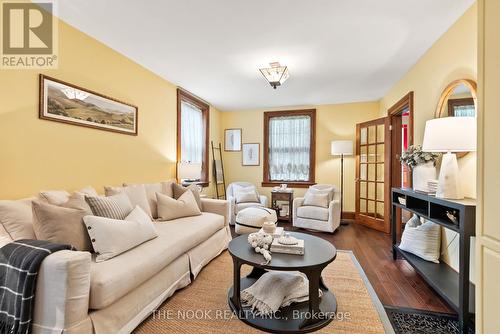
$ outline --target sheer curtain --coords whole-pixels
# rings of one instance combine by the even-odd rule
[[[203,119],[202,110],[191,104],[181,100],[181,162],[189,162],[193,164],[202,164],[203,144],[203,136],[204,132],[203,125]]]
[[[277,181],[309,181],[310,157],[310,150],[311,144],[310,140],[311,132],[311,120],[310,116],[284,116],[282,117],[274,117],[269,120],[269,166],[270,180]]]
[[[473,117],[476,115],[475,110],[475,105],[465,105],[461,106],[455,106],[453,110],[454,112],[454,116],[457,117]]]

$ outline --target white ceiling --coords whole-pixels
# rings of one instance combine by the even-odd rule
[[[380,99],[424,53],[466,10],[475,0],[232,0],[150,0],[146,1],[128,0],[65,0],[58,2],[59,15],[62,19],[173,83],[186,89],[224,111],[284,106],[330,104]],[[291,77],[283,86],[273,91],[258,70],[274,61],[289,66]]]

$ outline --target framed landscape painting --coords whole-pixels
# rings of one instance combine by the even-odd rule
[[[225,129],[224,151],[241,151],[242,129],[240,128],[237,128],[233,129]]]
[[[243,143],[242,161],[242,165],[245,166],[259,166],[260,164],[260,144],[258,143],[245,143],[244,145]]]
[[[93,128],[132,135],[137,135],[138,131],[138,108],[134,106],[103,95],[59,80],[42,75],[40,75],[40,93],[39,118],[49,120]]]

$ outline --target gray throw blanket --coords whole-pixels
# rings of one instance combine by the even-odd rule
[[[0,250],[0,333],[5,333],[22,334],[31,332],[32,311],[33,307],[37,276],[39,268],[43,260],[49,255],[57,251],[67,249],[72,249],[72,246],[51,243],[47,241],[26,239],[12,242],[4,246]]]
[[[309,282],[305,274],[298,272],[271,271],[264,274],[251,286],[241,292],[241,300],[243,306],[250,306],[257,315],[271,315],[278,311],[280,307],[284,307],[296,302],[303,302],[309,300]],[[323,292],[319,288],[318,293],[321,298]]]

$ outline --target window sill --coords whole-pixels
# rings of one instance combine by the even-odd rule
[[[187,187],[193,184],[195,184],[204,188],[209,186],[209,182],[199,181],[197,182],[185,183],[181,183],[182,186]]]
[[[305,181],[263,181],[261,184],[262,187],[272,187],[279,186],[282,184],[287,184],[288,187],[295,188],[307,188],[311,186],[316,184],[315,182]]]

